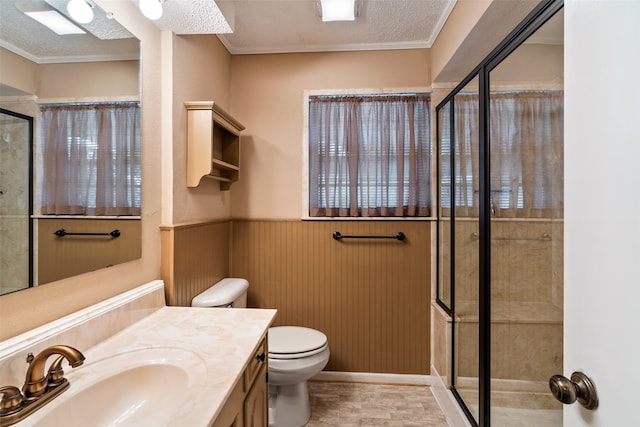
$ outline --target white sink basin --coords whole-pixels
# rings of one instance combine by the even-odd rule
[[[68,390],[26,419],[23,423],[37,427],[51,426],[78,427],[90,425],[95,427],[110,426],[158,426],[179,425],[180,418],[190,410],[190,401],[187,397],[196,393],[206,380],[206,369],[202,359],[194,353],[176,348],[165,347],[134,350],[91,362],[88,355],[84,365],[74,369],[65,369],[66,376],[71,384]]]

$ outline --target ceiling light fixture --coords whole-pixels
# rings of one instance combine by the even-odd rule
[[[93,6],[85,0],[70,0],[67,4],[67,11],[72,19],[79,23],[84,24],[90,23],[94,17]]]
[[[59,13],[52,10],[47,11],[25,12],[25,14],[31,18],[36,20],[59,35],[78,34],[85,34],[86,32],[74,24]]]
[[[163,0],[139,0],[139,8],[142,14],[147,18],[151,20],[157,20],[162,16],[163,12],[163,8],[162,6]]]
[[[335,21],[354,21],[357,14],[357,4],[356,0],[320,0],[321,5],[320,9],[321,17],[324,22]]]

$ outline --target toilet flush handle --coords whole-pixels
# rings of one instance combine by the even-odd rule
[[[554,397],[559,401],[565,404],[572,404],[577,400],[581,405],[587,409],[592,410],[596,409],[598,405],[598,398],[595,386],[591,379],[582,372],[574,372],[569,379],[561,375],[553,375],[549,381],[549,387]]]

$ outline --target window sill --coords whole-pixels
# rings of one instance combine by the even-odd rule
[[[75,219],[110,220],[140,220],[141,216],[137,215],[127,216],[96,216],[74,215],[32,215],[31,218],[34,219]]]
[[[435,217],[317,217],[303,216],[301,219],[304,221],[420,221],[424,222],[435,221],[438,219]]]

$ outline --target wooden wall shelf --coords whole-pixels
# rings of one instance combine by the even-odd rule
[[[212,101],[196,101],[184,103],[187,109],[187,187],[197,187],[203,178],[208,178],[220,181],[220,190],[229,190],[232,183],[238,180],[240,171],[240,133],[246,128]]]

